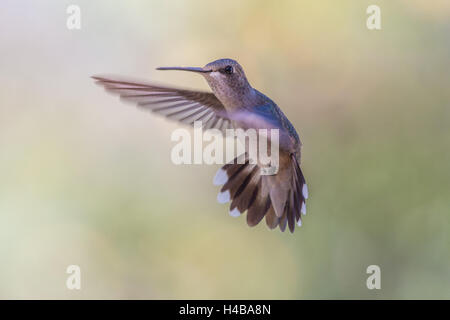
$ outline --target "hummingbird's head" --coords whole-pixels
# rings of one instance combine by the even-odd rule
[[[250,88],[251,88],[246,77],[243,69],[236,60],[228,59],[220,59],[209,63],[202,68],[206,71],[207,69],[209,72],[204,74],[206,80],[215,94],[219,96],[233,92],[236,94],[240,92],[244,92]]]
[[[228,59],[220,59],[209,63],[202,68],[194,67],[166,67],[156,68],[159,70],[178,70],[196,72],[204,76],[206,80],[216,96],[223,102],[227,100],[238,100],[248,93],[248,91],[252,89],[246,77],[243,69],[236,60]]]

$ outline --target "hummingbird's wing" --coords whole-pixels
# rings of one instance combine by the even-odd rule
[[[120,96],[123,100],[133,102],[140,107],[165,116],[172,119],[191,125],[196,121],[202,121],[202,126],[204,130],[215,128],[223,132],[227,129],[232,129],[232,122],[227,118],[225,108],[213,93],[166,87],[157,85],[134,82],[125,81],[108,77],[93,76],[97,83],[103,86],[107,91]]]

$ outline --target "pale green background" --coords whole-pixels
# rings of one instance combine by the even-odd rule
[[[296,1],[47,1],[1,0],[0,11],[0,298],[145,298],[154,299],[215,298],[280,299],[337,298],[450,298],[450,77],[450,4],[448,0]],[[174,166],[170,161],[170,134],[178,125],[120,102],[93,84],[89,76],[100,73],[112,73],[207,90],[207,85],[198,75],[154,71],[157,66],[186,65],[201,66],[213,60],[227,57],[237,59],[244,67],[251,83],[276,101],[296,127],[304,143],[303,167],[311,192],[303,227],[292,234],[268,230],[264,223],[253,229],[246,226],[245,217],[229,218],[226,206],[216,203],[217,188],[211,185],[217,166]],[[65,268],[72,263],[82,266],[82,291],[67,291]],[[369,31],[366,27],[366,7],[377,3],[382,9],[382,31]],[[82,11],[82,30],[72,32],[66,28],[67,5],[78,4]],[[373,263],[382,267],[382,290],[366,289],[366,268]]]

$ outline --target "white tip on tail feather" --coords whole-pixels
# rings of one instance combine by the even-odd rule
[[[302,221],[300,217],[298,221],[297,220],[297,224],[300,228],[302,225]]]
[[[233,210],[229,212],[230,216],[235,217],[237,217],[241,215],[240,211],[236,208],[233,209]]]
[[[306,184],[303,184],[302,191],[303,197],[306,199],[308,199],[308,189]]]
[[[228,180],[228,176],[226,172],[226,171],[221,168],[221,169],[218,170],[214,178],[213,183],[213,184],[217,186],[225,184]]]
[[[226,192],[220,192],[217,197],[217,201],[222,204],[230,201],[230,194],[229,190],[224,191]]]
[[[305,202],[302,202],[301,211],[302,214],[305,215],[306,215],[306,206]]]

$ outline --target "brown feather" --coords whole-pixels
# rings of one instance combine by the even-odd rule
[[[247,216],[247,223],[250,227],[255,226],[262,220],[269,209],[271,204],[270,198],[271,197],[265,196],[260,193],[256,198],[252,206],[248,209]]]
[[[279,218],[276,215],[274,210],[272,206],[271,205],[267,213],[266,214],[266,223],[269,228],[272,229],[276,228],[279,222]]]

